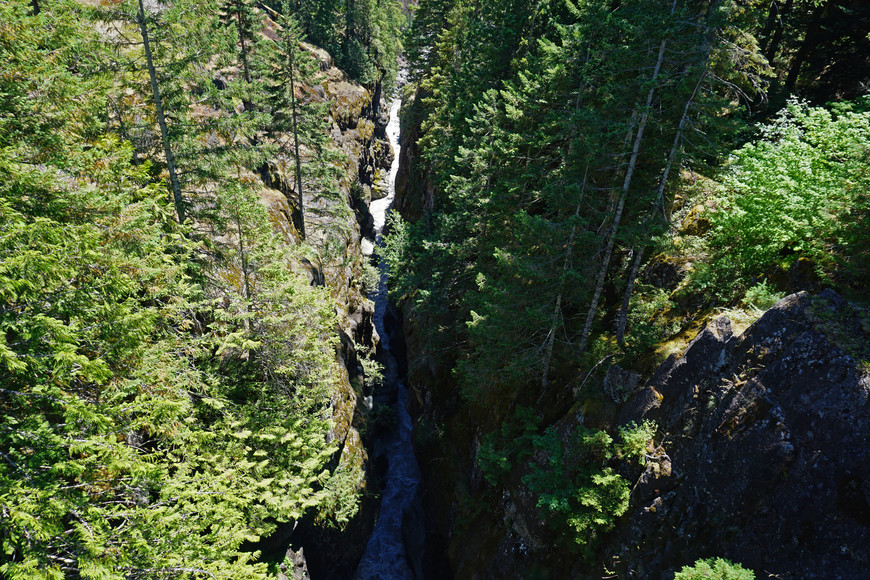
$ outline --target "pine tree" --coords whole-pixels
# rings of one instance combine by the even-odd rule
[[[79,3],[53,3],[34,17],[26,0],[0,4],[0,53],[10,74],[0,76],[0,161],[0,511],[0,575],[10,578],[154,578],[161,577],[266,578],[266,566],[240,547],[274,531],[275,523],[296,520],[315,507],[335,505],[323,489],[352,491],[334,482],[325,467],[335,450],[326,440],[336,341],[333,303],[325,290],[311,287],[306,276],[293,271],[287,247],[276,242],[265,210],[252,190],[242,187],[243,168],[215,192],[212,227],[221,228],[223,242],[206,253],[189,225],[172,219],[173,207],[144,154],[134,158],[132,146],[107,131],[105,102],[114,85],[101,60],[106,43],[84,19]],[[205,175],[215,170],[206,166],[187,175]],[[242,286],[234,285],[233,272],[241,272]]]

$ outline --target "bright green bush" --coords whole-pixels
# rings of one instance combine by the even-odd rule
[[[534,449],[546,460],[529,462],[529,473],[521,480],[538,498],[537,506],[547,512],[547,524],[562,536],[563,541],[586,555],[591,554],[602,535],[613,528],[617,518],[624,514],[628,508],[630,491],[628,481],[607,464],[613,457],[633,457],[642,456],[655,430],[654,423],[646,422],[640,426],[632,425],[619,430],[621,442],[617,443],[605,431],[595,430],[580,426],[567,443],[561,441],[555,428],[550,426],[543,434],[533,438]]]
[[[867,219],[867,170],[870,147],[870,112],[859,109],[867,104],[842,105],[833,111],[792,100],[773,122],[761,128],[761,138],[736,151],[724,176],[719,210],[712,215],[713,228],[710,238],[712,253],[710,266],[721,298],[731,300],[760,278],[778,267],[786,268],[798,257],[805,257],[815,262],[818,272],[826,281],[849,285],[866,266],[866,231],[860,224]]]
[[[696,561],[693,566],[684,566],[681,571],[675,575],[675,580],[755,580],[755,575],[752,571],[744,569],[740,564],[735,564],[725,559],[719,558],[710,558]]]

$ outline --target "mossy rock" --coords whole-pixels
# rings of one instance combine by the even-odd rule
[[[670,290],[676,289],[685,278],[686,274],[692,269],[692,263],[684,258],[680,258],[661,253],[650,260],[644,268],[641,274],[641,281],[655,287]]]
[[[698,204],[693,207],[682,221],[679,232],[682,235],[700,236],[708,232],[712,227],[712,223],[707,215],[705,215],[709,208],[702,204]]]

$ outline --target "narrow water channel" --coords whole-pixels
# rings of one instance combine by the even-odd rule
[[[419,466],[414,455],[412,441],[412,422],[407,408],[408,390],[400,380],[397,361],[390,349],[390,333],[402,330],[385,327],[385,316],[390,308],[387,292],[387,265],[380,263],[381,278],[378,293],[374,297],[375,305],[374,324],[380,338],[379,359],[384,366],[384,386],[376,393],[375,400],[392,407],[396,418],[393,429],[377,436],[374,445],[375,460],[387,462],[378,519],[354,577],[360,580],[423,580],[421,565],[424,539],[422,508],[419,495],[421,476]],[[374,219],[375,244],[380,244],[387,213],[395,195],[395,181],[399,163],[399,126],[398,113],[402,102],[397,99],[391,105],[387,135],[393,145],[395,153],[389,176],[389,192],[386,198],[372,202],[370,209]],[[364,246],[364,253],[371,254],[371,247]]]

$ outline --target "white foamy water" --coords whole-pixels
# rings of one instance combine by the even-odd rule
[[[390,169],[388,179],[388,195],[384,198],[371,202],[369,209],[374,221],[375,241],[364,238],[362,242],[362,250],[364,255],[369,256],[373,253],[374,245],[381,234],[385,224],[387,212],[395,196],[395,181],[399,166],[400,147],[399,140],[399,110],[401,106],[401,99],[396,99],[391,103],[389,120],[386,130],[386,135],[394,150],[394,157]]]

